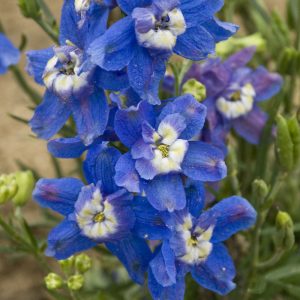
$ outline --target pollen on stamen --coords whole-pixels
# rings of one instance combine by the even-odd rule
[[[164,144],[159,145],[157,148],[159,149],[162,154],[163,158],[167,158],[169,155],[169,146]]]
[[[99,212],[101,213],[96,214],[93,219],[94,221],[94,222],[98,223],[102,223],[105,219],[105,214],[103,212]]]

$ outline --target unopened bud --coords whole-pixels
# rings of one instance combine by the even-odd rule
[[[72,290],[78,290],[82,288],[84,284],[84,279],[83,275],[79,274],[77,274],[68,278],[67,284],[69,289]]]
[[[4,175],[0,176],[0,204],[2,204],[11,199],[15,196],[18,190],[18,187],[16,179],[14,175]]]
[[[53,290],[61,288],[63,285],[63,281],[61,277],[58,274],[54,273],[49,273],[44,279],[44,281],[48,290]]]
[[[80,273],[84,273],[91,269],[92,265],[92,261],[90,257],[88,255],[84,254],[79,254],[81,255],[76,256],[75,261],[75,266],[76,270]]]
[[[31,197],[34,188],[35,182],[34,176],[33,175],[31,171],[27,171],[23,172],[17,172],[14,174],[16,179],[16,182],[18,186],[18,190],[16,194],[12,199],[13,203],[17,206],[22,206],[27,203],[27,202]]]
[[[255,199],[256,199],[259,201],[263,202],[264,198],[265,199],[269,192],[269,189],[267,185],[264,180],[260,179],[256,179],[252,184],[252,188]]]
[[[74,256],[72,256],[64,260],[60,260],[59,263],[64,273],[69,274],[71,274],[73,272],[74,262],[75,259]]]
[[[40,16],[41,15],[40,8],[39,4],[37,0],[18,0],[19,4],[18,2],[21,11],[24,16],[24,17],[29,18],[38,19]]]
[[[294,148],[294,162],[295,166],[299,163],[300,157],[300,126],[298,120],[296,116],[295,116],[288,120],[288,126],[291,137],[293,144]]]
[[[206,88],[203,84],[198,81],[194,79],[190,79],[183,85],[182,90],[183,94],[189,94],[193,95],[196,99],[197,101],[202,102],[206,97]]]
[[[293,246],[295,242],[294,229],[294,225],[293,221],[288,213],[280,211],[279,211],[276,218],[276,227],[277,231],[276,238],[276,243],[278,247],[281,247],[287,250],[290,250]]]

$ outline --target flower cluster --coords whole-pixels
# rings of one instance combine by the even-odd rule
[[[202,104],[190,94],[173,95],[168,99],[162,99],[159,89],[160,84],[165,78],[168,61],[174,53],[186,59],[195,61],[204,60],[215,51],[216,43],[227,39],[236,32],[238,26],[217,20],[215,15],[223,6],[223,0],[126,0],[108,1],[86,0],[65,0],[63,5],[59,40],[60,44],[47,49],[28,51],[28,73],[46,89],[43,101],[36,109],[29,125],[38,137],[48,140],[48,149],[54,156],[62,158],[76,158],[87,152],[83,165],[84,178],[40,179],[32,195],[41,206],[52,209],[63,216],[63,221],[49,233],[46,254],[60,260],[103,243],[121,261],[134,281],[142,285],[146,279],[153,299],[184,299],[185,277],[189,273],[198,284],[221,295],[229,293],[234,287],[235,268],[223,242],[239,231],[247,229],[255,223],[256,213],[253,207],[240,196],[229,197],[207,209],[205,184],[221,181],[227,174],[225,159],[226,137],[231,127],[239,134],[251,143],[257,143],[267,117],[257,103],[268,99],[280,90],[281,78],[261,67],[255,71],[245,66],[254,54],[254,48],[245,49],[223,62],[219,59],[209,59],[203,64],[194,64],[186,74],[182,83],[193,78],[205,85],[208,96]],[[76,133],[73,137],[51,139],[63,128],[70,118],[75,121]],[[117,7],[122,11],[122,18],[108,26],[111,10]]]

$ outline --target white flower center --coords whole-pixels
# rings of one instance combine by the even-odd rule
[[[87,11],[89,9],[91,0],[75,0],[74,3],[76,12],[78,13],[83,11]]]
[[[216,105],[219,112],[229,119],[233,119],[238,118],[247,114],[253,109],[254,103],[254,98],[256,94],[254,89],[252,85],[251,84],[247,84],[241,88],[242,89],[234,93],[227,100],[225,97],[221,97],[216,101]]]

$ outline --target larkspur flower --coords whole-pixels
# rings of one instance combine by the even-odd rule
[[[148,0],[118,0],[119,7],[128,15],[114,24],[100,37],[93,42],[88,50],[94,63],[107,70],[114,71],[127,67],[130,84],[144,101],[146,100],[153,104],[159,104],[158,91],[159,84],[166,71],[166,62],[173,52],[181,56],[194,60],[202,60],[215,51],[215,44],[230,37],[237,30],[237,26],[227,23],[223,23],[214,18],[214,14],[222,8],[223,4],[222,0]]]
[[[115,130],[122,143],[131,150],[125,154],[117,161],[115,181],[119,186],[126,187],[129,191],[140,193],[145,192],[150,202],[156,209],[172,211],[185,208],[186,199],[183,187],[183,181],[186,177],[196,180],[207,181],[218,181],[226,176],[226,167],[222,151],[206,143],[192,140],[194,136],[200,135],[206,116],[206,107],[199,103],[190,95],[185,95],[169,102],[158,115],[153,106],[144,101],[135,106],[117,112],[115,118]]]
[[[75,5],[73,0],[65,0],[62,12],[60,31],[60,42],[61,46],[40,50],[28,52],[28,73],[33,76],[37,83],[45,85],[47,90],[44,97],[44,101],[38,106],[30,123],[32,130],[41,138],[48,139],[58,132],[72,114],[76,123],[78,135],[83,141],[85,145],[91,144],[95,138],[99,137],[105,131],[109,115],[109,109],[103,88],[111,90],[119,90],[128,86],[128,81],[126,73],[122,71],[114,72],[108,72],[98,67],[90,62],[87,56],[86,51],[92,41],[105,32],[108,15],[108,9],[96,4],[91,5],[86,12],[86,17],[80,27],[78,22],[82,21],[81,16],[75,9]]]
[[[33,194],[34,199],[43,207],[49,208],[61,214],[65,217],[63,221],[51,231],[48,237],[48,247],[45,253],[58,259],[65,259],[77,252],[86,250],[95,246],[100,243],[104,243],[111,252],[118,257],[125,266],[134,281],[141,284],[144,280],[144,274],[152,255],[145,241],[134,234],[135,214],[131,204],[133,196],[124,189],[117,187],[113,180],[115,172],[114,167],[116,162],[121,155],[118,150],[100,144],[97,149],[90,151],[84,164],[85,177],[90,185],[85,186],[79,179],[72,178],[52,179],[41,179],[37,184]]]
[[[256,213],[252,206],[243,198],[235,196],[222,200],[214,206],[206,211],[202,211],[204,204],[204,196],[198,193],[196,202],[195,193],[197,184],[190,187],[187,193],[188,202],[187,206],[184,210],[173,213],[168,216],[164,215],[159,217],[158,213],[150,215],[145,211],[144,218],[148,224],[155,224],[159,220],[164,220],[166,227],[162,231],[163,225],[157,227],[151,227],[144,222],[143,230],[148,233],[148,237],[158,239],[163,237],[162,244],[156,249],[154,258],[149,265],[149,273],[148,280],[149,288],[154,299],[173,299],[180,300],[184,299],[185,285],[185,278],[186,274],[191,273],[194,280],[203,287],[222,295],[227,294],[235,288],[235,284],[233,280],[235,276],[235,268],[232,260],[223,242],[231,236],[241,230],[245,230],[253,225],[256,219]],[[142,213],[138,218],[142,218]]]
[[[207,92],[207,99],[203,102],[207,107],[207,121],[208,127],[204,134],[204,138],[215,144],[224,144],[226,137],[232,127],[238,134],[252,144],[258,144],[264,126],[267,119],[267,114],[259,107],[259,103],[269,99],[280,91],[283,81],[279,74],[269,72],[265,68],[261,66],[254,70],[245,65],[252,59],[255,52],[255,47],[249,47],[233,55],[223,62],[218,58],[209,60],[203,65],[193,65],[187,74],[185,79],[194,78],[201,82],[206,86]]]
[[[0,32],[0,75],[5,74],[10,66],[17,65],[20,59],[20,52],[5,35]]]

